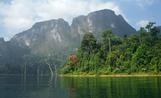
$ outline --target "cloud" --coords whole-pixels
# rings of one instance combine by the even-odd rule
[[[137,25],[139,27],[145,27],[149,22],[149,20],[142,20],[138,22]]]
[[[142,8],[146,7],[144,6],[149,6],[154,4],[155,3],[159,1],[157,0],[136,0],[138,6],[140,6]]]
[[[1,8],[0,12],[0,16],[3,18],[0,19],[1,23],[1,25],[2,23],[5,30],[6,30],[9,35],[7,36],[12,36],[17,32],[21,31],[25,28],[32,24],[33,20],[33,13],[35,12],[32,12],[28,9],[31,8],[32,10],[32,6],[28,3],[30,2],[24,2],[23,0],[22,0],[23,2],[23,3],[18,1],[21,1],[19,0],[15,0],[10,3],[12,4],[9,4],[1,3],[0,8]],[[26,7],[25,4],[25,3],[26,3]]]
[[[13,35],[25,29],[27,29],[31,27],[35,22],[40,21],[52,19],[63,18],[69,22],[71,22],[73,17],[80,15],[89,13],[89,12],[98,10],[103,9],[109,9],[114,10],[116,14],[122,14],[124,17],[123,13],[120,8],[116,3],[108,1],[94,0],[13,0],[9,3],[0,3],[0,16],[2,16],[2,18],[0,20],[7,31],[12,35]]]
[[[154,4],[158,3],[159,0],[124,0],[124,1],[135,4],[136,5],[140,7],[141,8],[147,8],[145,7],[150,6]]]

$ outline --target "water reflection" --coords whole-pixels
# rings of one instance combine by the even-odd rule
[[[139,78],[132,77],[134,78],[62,78],[62,80],[61,81],[65,89],[66,87],[69,94],[69,98],[161,98],[161,78],[157,77],[151,77],[147,78],[143,77],[137,77]]]
[[[50,77],[44,76],[37,77],[35,76],[27,76],[24,80],[24,77],[20,76],[0,76],[0,98],[161,98],[161,78],[159,77],[141,77],[135,78],[137,77],[129,78],[84,78],[76,77],[78,78],[60,77],[54,77],[51,79]]]

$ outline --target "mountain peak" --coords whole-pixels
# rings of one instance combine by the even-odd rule
[[[36,28],[41,27],[43,25],[51,25],[52,27],[52,24],[59,23],[67,23],[64,19],[60,18],[59,19],[55,19],[44,21],[38,22],[36,23],[31,27]]]
[[[127,23],[121,15],[116,15],[114,11],[107,9],[102,9],[104,10],[95,11],[90,13],[86,16],[79,16],[73,19],[72,25],[71,26],[72,32],[76,32],[80,35],[82,36],[84,33],[85,32],[89,32],[93,33],[96,37],[100,37],[101,36],[101,32],[106,31],[104,30],[110,29],[116,34],[120,36],[129,35],[132,33],[134,33],[136,30],[131,26]]]
[[[115,12],[109,9],[103,9],[101,10],[95,11],[88,14],[89,15],[93,15],[98,14],[96,15],[101,14],[106,14],[111,15],[109,14],[114,15],[115,15]]]

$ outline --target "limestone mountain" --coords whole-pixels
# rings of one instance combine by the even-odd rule
[[[47,21],[39,22],[33,25],[30,29],[15,35],[11,40],[12,43],[15,43],[20,46],[26,46],[30,48],[33,54],[34,53],[41,53],[45,54],[52,50],[56,51],[56,52],[64,50],[69,50],[69,48],[74,48],[73,45],[78,46],[81,39],[81,38],[85,32],[90,32],[94,34],[97,38],[99,38],[102,32],[108,29],[110,29],[116,34],[121,36],[128,35],[135,32],[135,29],[128,24],[123,18],[121,15],[117,15],[111,10],[104,9],[106,10],[102,10],[89,13],[87,16],[79,16],[73,19],[71,26],[64,20],[62,19],[55,19]]]
[[[33,25],[31,29],[25,31],[14,36],[11,40],[11,42],[16,43],[20,46],[25,46],[29,47],[32,51],[32,53],[46,53],[52,50],[59,51],[65,48],[69,48],[67,47],[70,46],[71,36],[70,27],[68,23],[62,19],[59,19],[57,20],[54,19],[52,20],[41,22],[39,22]]]
[[[113,12],[115,11],[105,9],[103,10],[101,10],[89,13],[87,16],[79,16],[73,19],[73,21],[71,27],[71,31],[79,34],[76,35],[82,36],[84,33],[85,32],[90,32],[95,33],[93,34],[97,37],[100,37],[101,33],[106,30],[109,29],[110,29],[116,34],[120,36],[129,35],[137,31],[131,26],[127,23],[121,15],[117,15]]]

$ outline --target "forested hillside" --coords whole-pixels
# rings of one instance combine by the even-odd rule
[[[142,26],[139,31],[138,30],[136,34],[129,36],[124,36],[123,38],[115,35],[111,30],[108,30],[102,33],[102,36],[100,41],[97,40],[92,33],[86,33],[83,38],[81,42],[81,46],[77,51],[77,52],[70,55],[69,58],[60,71],[64,74],[70,73],[71,74],[84,74],[82,73],[91,74],[106,74],[125,73],[129,74],[134,73],[153,73],[155,74],[160,72],[161,70],[161,41],[160,30],[155,25],[155,23],[151,22],[144,28]]]

